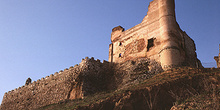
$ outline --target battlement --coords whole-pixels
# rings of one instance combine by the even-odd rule
[[[6,93],[5,94],[0,109],[8,109],[12,110],[17,109],[34,109],[54,103],[57,103],[62,100],[71,99],[79,99],[85,96],[100,92],[117,88],[118,84],[122,86],[131,78],[129,77],[124,79],[121,77],[133,76],[129,74],[136,73],[144,71],[153,71],[167,69],[180,66],[203,67],[197,58],[195,44],[193,40],[183,31],[180,28],[176,21],[175,12],[175,5],[174,0],[154,0],[149,4],[147,15],[143,19],[141,23],[125,31],[122,26],[118,26],[112,29],[111,38],[111,43],[109,46],[109,62],[104,60],[102,62],[98,59],[86,57],[78,64],[37,80],[29,84],[15,89]],[[130,75],[124,75],[125,72]],[[147,78],[152,75],[146,75]],[[140,70],[135,72],[134,70]],[[216,61],[217,57],[215,57]]]
[[[77,74],[77,70],[78,72],[80,69],[80,67],[85,66],[87,64],[92,63],[96,63],[104,65],[109,65],[109,62],[105,60],[104,59],[101,63],[101,60],[97,59],[95,61],[94,57],[88,58],[90,57],[85,57],[85,59],[82,59],[81,63],[77,64],[74,66],[72,66],[63,70],[58,71],[60,72],[56,72],[53,74],[48,75],[50,76],[43,77],[40,79],[39,79],[36,81],[31,82],[29,85],[24,85],[20,87],[16,88],[13,90],[7,92],[4,94],[11,94],[12,92],[16,92],[22,90],[24,88],[28,88],[38,85],[38,86],[41,85],[45,84],[49,82],[56,81],[62,81],[66,79],[62,78],[59,77],[62,77],[68,74],[68,72],[72,71],[76,72],[72,74]]]
[[[110,66],[109,62],[108,62],[104,60],[102,62],[98,59],[95,60],[92,56],[92,58],[87,57],[84,59],[82,59],[81,63],[75,65],[50,75],[37,80],[38,81],[34,81],[28,85],[25,85],[5,93],[2,103],[1,108],[13,109],[24,108],[30,108],[28,109],[36,108],[47,105],[48,104],[56,103],[62,100],[68,99],[72,99],[83,98],[83,96],[91,94],[96,92],[96,90],[99,90],[98,87],[91,90],[89,86],[93,85],[88,82],[92,80],[89,76],[99,77],[102,72],[104,76],[106,72],[105,73],[103,69],[109,70]],[[8,106],[12,104],[15,106]],[[84,78],[86,79],[88,80],[84,80]]]

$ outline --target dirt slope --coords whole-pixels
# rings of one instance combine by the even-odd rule
[[[84,99],[72,100],[67,100],[54,104],[37,109],[40,110],[99,110],[161,110],[170,109],[174,110],[185,109],[219,109],[220,92],[219,80],[220,82],[220,69],[198,69],[190,68],[184,67],[186,68],[177,68],[167,71],[161,73],[156,75],[149,79],[143,81],[137,84],[137,83],[126,88],[94,94],[95,95],[85,97]]]

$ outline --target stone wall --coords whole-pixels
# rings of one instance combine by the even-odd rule
[[[94,60],[94,58],[90,58],[86,57],[80,64],[61,71],[46,77],[33,82],[28,85],[23,86],[16,89],[8,92],[4,95],[2,103],[0,107],[0,110],[21,110],[26,109],[30,110],[34,109],[51,104],[56,103],[62,102],[65,100],[82,99],[86,96],[96,93],[104,91],[110,91],[115,90],[119,88],[125,88],[140,81],[150,78],[154,75],[159,73],[162,71],[162,67],[156,62],[145,58],[127,61],[123,63],[110,63],[106,61],[100,62],[100,60]]]
[[[71,82],[68,82],[69,78],[68,70],[64,70],[64,72],[61,71],[49,76],[33,82],[34,83],[28,84],[30,85],[20,87],[6,93],[5,94],[1,105],[1,109],[4,110],[21,110],[25,108],[29,108],[31,109],[46,105],[50,104],[55,103],[62,100],[67,99],[68,92],[70,91],[70,85],[72,85]]]
[[[214,59],[216,60],[217,68],[220,68],[220,43],[219,45],[219,56],[215,56]]]
[[[115,78],[114,85],[116,85],[117,89],[126,88],[132,85],[134,85],[138,84],[143,81],[150,78],[155,75],[162,72],[163,70],[160,64],[159,65],[156,61],[144,58],[138,58],[136,59],[127,61],[122,63],[114,64],[114,68],[113,66],[114,72],[114,76]]]
[[[83,96],[89,95],[98,92],[112,88],[108,85],[111,80],[111,68],[110,64],[106,61],[100,62],[100,60],[94,60],[94,58],[89,59],[88,57],[84,59],[83,59],[81,63],[63,71],[57,72],[55,74],[51,74],[51,75],[33,82],[31,84],[17,88],[14,90],[5,93],[0,109],[3,110],[20,110],[27,109],[31,110],[43,106],[54,103],[58,103],[60,101],[68,99],[72,99],[83,98]]]
[[[196,67],[197,62],[198,62],[195,50],[195,44],[193,40],[184,32],[180,28],[176,21],[175,12],[175,5],[174,0],[153,0],[149,5],[147,14],[141,23],[127,30],[120,26],[113,28],[112,32],[111,37],[112,44],[110,44],[109,49],[109,62],[113,62],[120,63],[138,58],[149,58],[156,61],[162,65],[163,69],[165,69],[183,65],[190,64],[188,66]]]
[[[219,56],[215,56],[214,59],[216,60],[217,68],[220,68],[220,53]]]
[[[98,60],[90,59],[87,57],[79,64],[46,77],[36,81],[30,84],[5,93],[0,109],[3,110],[10,110],[33,109],[50,104],[69,99],[76,99],[99,92],[121,88],[125,85],[136,83],[137,79],[144,79],[149,78],[153,75],[165,69],[183,65],[195,67],[203,67],[197,58],[195,44],[193,40],[184,32],[180,28],[176,21],[175,12],[175,5],[174,0],[153,0],[150,4],[148,8],[147,16],[145,16],[142,22],[130,29],[126,30],[123,27],[119,26],[112,29],[111,40],[112,44],[109,45],[109,62],[105,61],[102,63]]]

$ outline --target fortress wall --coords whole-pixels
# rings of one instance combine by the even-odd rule
[[[108,62],[104,60],[102,61],[104,62],[100,62],[100,60],[89,60],[86,64],[86,69],[83,70],[83,73],[81,79],[83,83],[82,88],[82,89],[84,96],[90,95],[95,93],[104,91],[109,90],[113,90],[115,87],[116,86],[111,84],[115,82],[114,81],[112,65]]]
[[[64,70],[63,72],[55,73],[54,75],[50,75],[49,77],[42,78],[39,80],[35,81],[32,83],[28,85],[20,87],[14,90],[10,91],[4,95],[3,100],[1,105],[1,109],[6,110],[19,110],[17,109],[21,110],[25,108],[30,108],[28,109],[36,108],[42,106],[48,105],[49,104],[56,103],[59,101],[66,99],[69,91],[70,91],[70,88],[71,82],[68,81],[72,78],[69,77],[71,74],[68,73],[73,71],[73,69],[69,69],[71,70]]]
[[[55,74],[51,74],[51,75],[33,82],[31,84],[17,88],[14,90],[5,93],[0,109],[5,110],[16,110],[29,109],[31,110],[35,108],[39,108],[39,107],[54,103],[57,103],[62,100],[69,99],[83,98],[84,94],[84,93],[89,94],[95,93],[97,91],[101,91],[96,88],[91,92],[92,91],[87,89],[89,88],[93,88],[88,86],[93,85],[88,82],[92,80],[89,78],[96,78],[97,80],[98,75],[103,74],[103,76],[106,72],[105,73],[103,69],[107,69],[109,68],[109,64],[107,61],[103,61],[103,63],[100,62],[100,60],[94,60],[94,58],[89,59],[88,57],[84,59],[83,59],[81,63],[63,71],[57,72]],[[87,83],[84,79],[88,79]],[[83,79],[81,76],[85,77]],[[87,77],[89,76],[94,76],[92,77]]]
[[[116,86],[114,76],[114,69],[112,69],[112,63],[108,62],[122,63],[130,60],[139,59],[149,59],[149,61],[156,61],[157,66],[161,67],[164,69],[170,68],[181,65],[184,63],[191,66],[195,67],[199,61],[198,60],[195,51],[196,50],[194,42],[187,34],[182,31],[176,21],[175,14],[175,9],[174,0],[153,0],[149,5],[147,14],[141,23],[127,30],[125,30],[120,26],[113,28],[112,31],[111,38],[112,44],[109,45],[109,62],[106,61],[100,62],[100,60],[86,57],[80,64],[65,70],[56,73],[36,81],[35,81],[29,85],[20,87],[7,93],[5,93],[0,109],[6,109],[11,110],[29,108],[27,109],[32,109],[47,105],[53,103],[57,103],[62,100],[69,99],[75,99],[79,98],[99,92],[107,90],[113,90]],[[214,58],[218,61],[217,57]]]
[[[194,67],[198,66],[196,64],[197,61],[198,63],[197,58],[197,54],[195,53],[196,49],[194,41],[184,32],[183,34],[184,38],[185,47],[186,53],[186,58],[187,60],[185,61],[188,61],[187,64],[193,67]]]

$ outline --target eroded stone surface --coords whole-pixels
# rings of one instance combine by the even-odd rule
[[[144,18],[142,22],[134,27],[125,31],[123,27],[119,26],[113,29],[112,30],[111,38],[112,44],[109,45],[109,62],[105,61],[102,63],[98,60],[86,58],[79,64],[46,77],[27,85],[5,93],[0,109],[2,110],[33,109],[54,103],[57,103],[62,100],[75,99],[79,99],[92,94],[103,91],[116,89],[125,87],[135,83],[139,80],[149,78],[153,75],[168,68],[184,65],[195,67],[202,67],[202,66],[196,55],[196,50],[194,42],[186,33],[181,30],[176,22],[174,0],[153,0],[150,4],[147,15]],[[119,101],[117,105],[120,105]]]
[[[57,72],[56,73],[46,77],[24,86],[17,88],[14,90],[8,92],[4,94],[3,100],[0,107],[1,110],[22,110],[27,109],[32,110],[40,107],[43,106],[55,103],[58,103],[59,101],[71,99],[77,99],[82,98],[85,96],[93,94],[97,92],[99,92],[111,89],[109,85],[111,80],[112,72],[110,69],[110,65],[107,61],[103,61],[103,63],[100,62],[100,60],[94,60],[94,58],[88,59],[90,58],[85,58],[87,59],[83,59],[81,63],[63,71]]]
[[[220,43],[219,46],[219,56],[215,56],[214,59],[215,59],[217,64],[217,68],[220,68]]]
[[[163,69],[165,69],[183,65],[186,66],[198,67],[202,67],[201,63],[197,58],[195,44],[193,40],[183,31],[180,28],[176,21],[175,12],[175,5],[174,0],[155,0],[149,3],[148,12],[141,23],[135,26],[130,29],[126,30],[120,26],[114,28],[111,35],[111,39],[112,43],[109,48],[109,62],[121,63],[126,61],[131,60],[138,58],[149,58],[156,61],[162,65]]]

